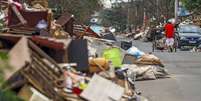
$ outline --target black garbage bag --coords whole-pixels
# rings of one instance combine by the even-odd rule
[[[104,39],[110,40],[117,41],[115,37],[112,33],[108,33],[104,35],[101,37]]]

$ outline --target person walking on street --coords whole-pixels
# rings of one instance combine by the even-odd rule
[[[165,23],[165,28],[164,26],[166,39],[165,43],[167,47],[169,52],[173,52],[174,46],[174,32],[175,34],[174,24],[172,24],[172,23],[169,19],[166,25]]]

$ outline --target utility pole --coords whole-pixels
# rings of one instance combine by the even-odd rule
[[[145,31],[146,25],[146,21],[147,23],[146,19],[147,21],[146,9],[144,8],[143,21],[143,27]]]
[[[156,9],[157,8],[156,12],[157,20],[157,24],[159,21],[159,15],[160,17],[159,12],[159,0],[156,0],[156,5],[157,5]]]
[[[130,16],[131,8],[131,4],[132,0],[128,0],[127,7],[128,7],[127,16],[127,29],[129,33],[130,31]]]
[[[176,24],[178,20],[178,16],[179,4],[179,0],[175,0],[175,22]]]

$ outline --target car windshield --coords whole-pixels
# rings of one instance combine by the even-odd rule
[[[188,25],[184,25],[186,26],[180,26],[179,31],[181,33],[201,33],[201,31],[200,27],[196,26]]]

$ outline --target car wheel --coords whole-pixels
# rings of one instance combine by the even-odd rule
[[[180,50],[181,48],[180,41],[178,39],[177,46]]]
[[[184,51],[184,46],[179,46],[179,49],[182,51]]]

